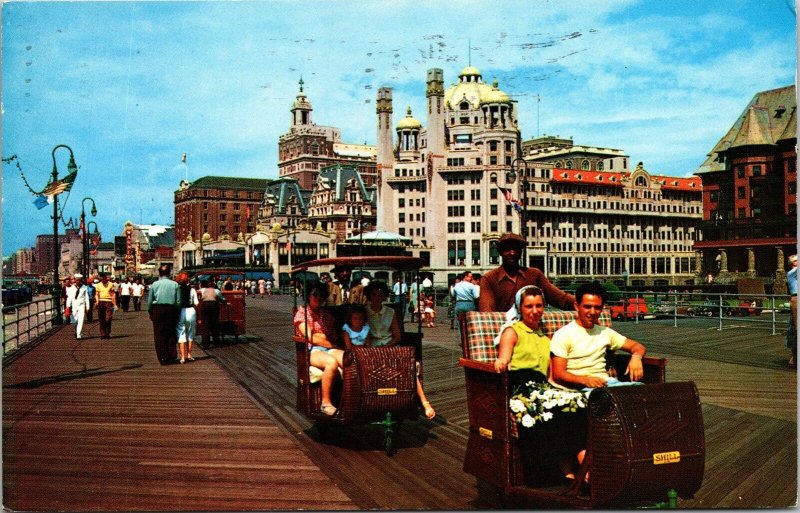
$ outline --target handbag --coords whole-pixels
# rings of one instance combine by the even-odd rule
[[[66,307],[64,313],[65,317],[70,317],[71,315],[71,309],[70,307]]]

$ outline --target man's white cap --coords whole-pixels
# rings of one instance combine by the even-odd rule
[[[84,276],[80,273],[75,273],[73,277],[76,279],[82,279],[83,277]]]

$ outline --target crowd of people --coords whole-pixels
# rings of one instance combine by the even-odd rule
[[[162,265],[159,269],[159,279],[148,287],[140,278],[116,278],[106,273],[99,273],[96,278],[85,280],[82,274],[76,273],[64,282],[62,298],[66,320],[74,326],[76,339],[81,340],[85,338],[84,325],[93,322],[94,313],[97,313],[100,339],[110,339],[114,315],[118,310],[139,312],[145,307],[153,324],[156,356],[161,365],[194,361],[192,351],[199,319],[206,323],[208,340],[204,340],[204,349],[220,345],[220,306],[226,302],[219,289],[237,290],[237,286],[229,279],[212,283],[205,281],[192,285],[189,273],[181,272],[172,281],[170,266]],[[271,286],[263,285],[264,294],[271,294]],[[246,290],[244,280],[239,290]]]
[[[113,315],[120,307],[127,313],[133,305],[133,311],[140,311],[146,288],[142,280],[138,278],[124,278],[118,279],[102,272],[93,278],[86,278],[80,273],[75,273],[72,277],[65,280],[62,289],[62,300],[66,321],[74,324],[77,339],[85,338],[83,331],[85,323],[93,323],[95,310],[99,322],[99,333],[101,339],[110,339]]]

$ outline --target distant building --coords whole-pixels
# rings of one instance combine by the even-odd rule
[[[301,189],[310,190],[314,187],[321,169],[328,166],[339,164],[356,168],[367,186],[374,185],[376,174],[376,147],[367,145],[343,143],[341,139],[341,128],[317,125],[312,120],[313,108],[303,90],[303,82],[301,78],[299,85],[300,89],[291,110],[291,121],[289,131],[279,138],[279,163],[279,178],[292,178],[297,180]]]
[[[37,235],[35,249],[35,260],[32,264],[31,270],[33,274],[43,276],[47,275],[51,281],[54,263],[54,246],[53,242],[54,238],[52,233],[48,234]],[[65,233],[58,236],[59,245],[67,243],[69,238]]]
[[[118,274],[126,276],[134,276],[139,274],[154,275],[153,270],[158,268],[161,263],[168,263],[171,267],[174,262],[175,232],[173,226],[135,224],[127,220],[124,227],[122,235],[125,242],[125,248],[123,272]]]
[[[703,240],[696,243],[694,248],[702,254],[702,272],[715,274],[717,281],[728,282],[743,277],[760,277],[768,284],[774,282],[776,292],[785,290],[786,257],[796,252],[797,243],[796,110],[796,92],[795,85],[757,93],[728,131],[711,150],[706,160],[695,173],[703,181]]]
[[[322,168],[309,200],[308,211],[308,221],[312,226],[334,233],[336,242],[343,242],[347,238],[373,229],[376,221],[375,205],[376,187],[367,187],[355,166],[338,165]]]
[[[265,190],[270,181],[266,179],[207,176],[191,182],[182,181],[179,189],[174,194],[175,216],[175,239],[184,242],[190,235],[193,240],[200,240],[205,233],[213,240],[225,238],[236,240],[242,235],[255,231],[256,216],[263,200]]]
[[[10,257],[9,266],[9,271],[14,274],[32,274],[32,270],[35,263],[35,248],[21,248],[14,252],[14,254]]]
[[[622,150],[607,148],[578,145],[574,144],[572,139],[562,139],[557,136],[545,136],[522,142],[522,154],[526,161],[537,163],[550,163],[555,168],[573,169],[584,171],[612,171],[617,172],[629,170],[629,157]]]
[[[500,89],[496,79],[491,86],[485,83],[479,69],[470,66],[461,71],[458,82],[445,89],[442,69],[430,69],[427,74],[427,128],[409,110],[394,127],[392,123],[392,90],[381,87],[377,98],[378,184],[377,228],[412,238],[408,251],[427,262],[438,283],[464,269],[484,272],[500,264],[495,242],[505,232],[525,233],[528,242],[526,264],[543,268],[552,279],[581,280],[604,278],[636,285],[683,284],[695,281],[696,262],[692,247],[702,215],[701,182],[696,178],[676,178],[651,174],[641,165],[628,172],[628,156],[619,150],[574,145],[571,140],[547,137],[521,143],[516,102]],[[522,229],[514,202],[525,210],[526,225]]]

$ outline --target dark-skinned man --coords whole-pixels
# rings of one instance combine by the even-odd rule
[[[538,286],[543,291],[546,303],[562,310],[573,310],[575,301],[574,296],[561,290],[550,282],[541,270],[531,267],[522,267],[519,263],[522,252],[526,245],[525,241],[521,236],[511,233],[507,233],[500,237],[497,243],[497,247],[502,259],[501,266],[486,273],[481,279],[481,287],[478,302],[478,310],[482,312],[495,311],[507,311],[513,306],[516,291],[525,286],[532,285]]]

